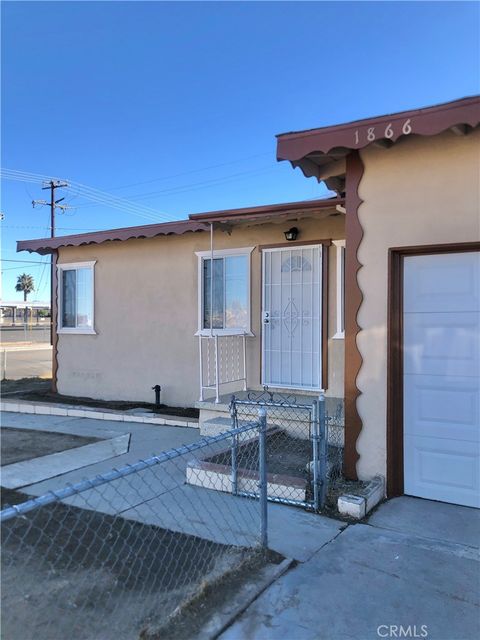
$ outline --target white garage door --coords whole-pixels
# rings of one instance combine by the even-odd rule
[[[480,508],[480,251],[405,257],[404,269],[404,490],[406,494]]]

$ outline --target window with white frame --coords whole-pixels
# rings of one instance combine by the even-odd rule
[[[63,264],[57,266],[58,272],[59,307],[58,314],[58,333],[95,333],[94,328],[94,269],[95,261],[91,262]]]
[[[213,254],[213,270],[212,265],[211,252],[198,252],[199,266],[199,333],[209,333],[211,329],[218,334],[243,333],[250,333],[250,256],[253,248],[241,248],[243,249],[216,250]]]
[[[345,308],[345,240],[336,240],[332,242],[336,248],[336,332],[333,338],[340,339],[344,338],[345,332]]]

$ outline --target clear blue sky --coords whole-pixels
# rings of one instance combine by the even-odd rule
[[[128,198],[179,219],[193,212],[320,197],[326,188],[275,159],[275,134],[427,105],[479,93],[479,4],[451,2],[306,2],[225,3],[181,2],[2,2],[2,167],[67,178]],[[36,254],[15,254],[15,240],[47,236],[48,209],[31,209],[31,199],[46,197],[39,184],[4,181],[2,193],[2,259],[41,260]],[[147,223],[144,219],[67,194],[66,201],[78,207],[58,218],[59,234]],[[40,287],[34,298],[48,298],[48,270],[39,265],[3,262],[3,299],[21,298],[13,289],[17,274],[24,271],[33,274]]]

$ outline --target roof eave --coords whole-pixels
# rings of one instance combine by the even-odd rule
[[[344,205],[344,198],[338,198],[319,199],[313,200],[262,206],[237,209],[224,210],[193,214],[188,217],[192,220],[201,221],[207,223],[212,222],[225,221],[232,222],[253,219],[260,219],[270,217],[277,215],[311,212],[319,211],[330,208],[334,209],[338,205]]]
[[[480,124],[480,96],[473,96],[440,105],[385,115],[338,125],[277,135],[277,161],[288,160],[295,166],[300,166],[306,175],[315,175],[315,171],[307,166],[306,159],[315,164],[309,157],[312,153],[318,156],[329,155],[338,158],[347,154],[351,151],[362,149],[372,144],[390,146],[400,138],[411,134],[425,136],[437,135],[451,128],[457,133],[466,133]]]
[[[132,239],[147,239],[165,235],[181,235],[188,232],[199,232],[207,230],[207,226],[201,222],[185,220],[176,222],[121,228],[89,233],[38,239],[17,241],[17,252],[22,251],[34,252],[43,255],[52,253],[60,248],[71,246],[76,247],[113,241],[124,241]]]

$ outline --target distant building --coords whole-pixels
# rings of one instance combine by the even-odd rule
[[[3,325],[14,325],[17,323],[22,323],[29,322],[38,323],[42,317],[50,317],[51,311],[51,307],[50,302],[40,301],[10,301],[0,300],[0,323]]]

